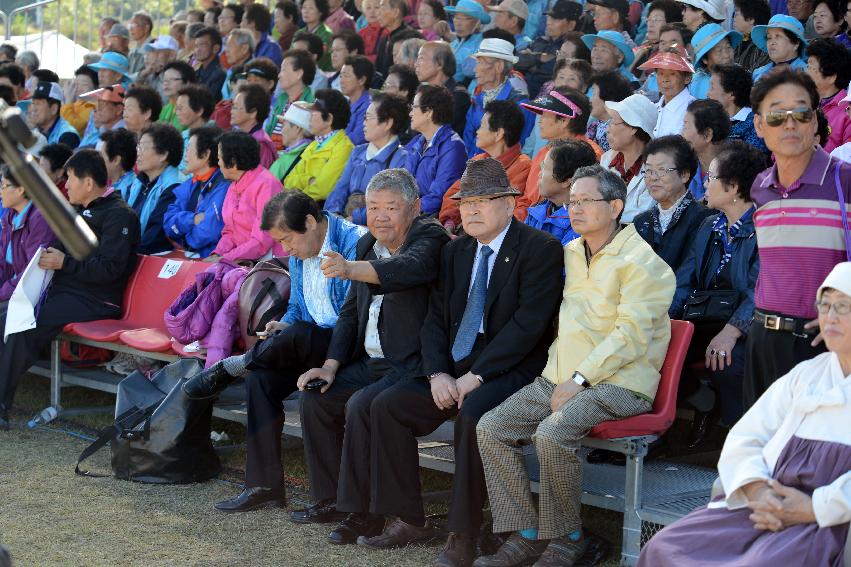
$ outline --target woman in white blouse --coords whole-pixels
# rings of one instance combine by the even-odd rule
[[[851,515],[851,377],[851,278],[851,261],[836,266],[816,293],[821,335],[829,351],[799,365],[773,385],[732,429],[726,440],[718,465],[722,493],[705,508],[696,511],[658,533],[642,551],[638,566],[697,565],[754,566],[842,566]]]

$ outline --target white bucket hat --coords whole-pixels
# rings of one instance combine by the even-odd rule
[[[645,96],[640,94],[634,94],[619,102],[605,102],[606,108],[616,112],[622,119],[627,124],[632,127],[641,129],[649,135],[653,137],[653,132],[657,122],[658,114],[657,106]]]
[[[725,9],[725,4],[724,0],[677,0],[678,2],[704,11],[708,16],[714,20],[725,20],[726,16]]]
[[[283,116],[283,120],[288,121],[306,131],[309,131],[310,114],[310,110],[304,108],[296,104],[291,104]]]
[[[483,57],[488,57],[503,60],[515,65],[520,59],[514,55],[514,46],[507,40],[496,38],[488,38],[482,40],[478,51],[472,55],[474,58]]]
[[[834,289],[847,295],[851,296],[851,262],[841,262],[835,266],[818,289],[816,296],[816,301],[820,300],[824,290],[828,288]]]

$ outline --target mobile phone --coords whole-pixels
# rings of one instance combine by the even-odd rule
[[[256,336],[260,339],[264,339],[268,337],[268,332],[264,331],[258,331],[256,332]]]
[[[305,390],[310,391],[318,390],[328,384],[326,380],[318,378],[312,380],[305,385]]]

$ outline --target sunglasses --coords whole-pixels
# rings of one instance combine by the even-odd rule
[[[789,117],[799,123],[805,124],[812,121],[815,114],[814,110],[806,108],[783,111],[774,111],[763,113],[762,117],[766,124],[771,127],[777,127],[785,124]]]

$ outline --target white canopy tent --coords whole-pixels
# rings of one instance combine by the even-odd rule
[[[44,33],[35,33],[24,36],[12,36],[7,42],[16,45],[19,50],[29,50],[34,52],[38,55],[41,67],[55,71],[61,79],[72,79],[74,75],[74,70],[84,63],[83,58],[90,50],[86,47],[76,43],[70,38],[55,31],[46,29]]]

